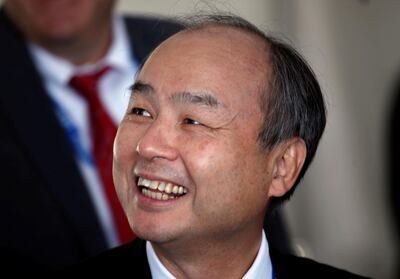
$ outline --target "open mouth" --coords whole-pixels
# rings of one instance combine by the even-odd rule
[[[137,184],[142,194],[147,197],[158,200],[162,200],[167,201],[165,200],[175,199],[185,195],[187,193],[187,189],[185,187],[167,182],[152,180],[146,179],[139,176]]]

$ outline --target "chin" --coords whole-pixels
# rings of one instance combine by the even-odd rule
[[[158,244],[170,242],[176,239],[178,239],[177,234],[178,236],[178,233],[170,230],[161,228],[156,224],[148,225],[150,224],[143,224],[143,223],[139,225],[138,224],[134,224],[133,223],[132,228],[137,237],[141,238],[141,239],[150,241],[154,243],[160,243]]]
[[[152,231],[136,229],[136,228],[133,230],[137,236],[138,237],[141,239],[149,241],[153,243],[163,243],[168,242],[172,240],[170,237],[159,231]]]

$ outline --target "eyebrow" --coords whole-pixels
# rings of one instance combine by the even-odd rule
[[[222,104],[216,97],[209,93],[205,92],[189,92],[185,91],[183,92],[179,92],[172,95],[171,98],[172,101],[178,103],[186,104],[203,105],[209,107],[216,108],[222,105]]]
[[[149,84],[140,81],[136,81],[129,89],[130,89],[132,93],[138,93],[146,95],[153,95],[155,91],[153,87]]]
[[[192,92],[185,91],[179,92],[173,94],[170,98],[174,103],[188,104],[199,105],[203,105],[207,107],[216,108],[224,105],[223,103],[217,99],[214,95],[209,92]],[[154,95],[156,90],[149,84],[145,83],[141,81],[137,81],[129,88],[133,94]]]

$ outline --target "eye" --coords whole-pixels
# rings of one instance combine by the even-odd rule
[[[131,114],[144,117],[147,117],[151,118],[151,114],[149,112],[142,108],[136,107],[135,107],[131,109]]]
[[[185,118],[183,121],[183,124],[194,125],[202,125],[203,127],[203,124],[195,120],[189,118]]]

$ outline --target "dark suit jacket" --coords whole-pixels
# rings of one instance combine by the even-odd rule
[[[75,161],[71,147],[55,114],[41,79],[32,61],[24,40],[2,9],[0,13],[0,171],[1,175],[0,190],[0,267],[12,269],[21,258],[27,264],[26,269],[60,267],[80,261],[88,256],[92,256],[106,249],[107,245],[96,214],[82,177]],[[134,17],[125,19],[133,49],[132,58],[140,62],[163,40],[178,30],[178,25],[162,20]]]
[[[386,129],[387,131],[387,137],[386,154],[388,161],[387,173],[389,185],[388,196],[393,214],[393,218],[392,219],[397,233],[400,237],[400,178],[399,174],[400,166],[400,94],[400,71],[399,71],[396,83],[394,85],[393,95],[390,103],[389,110]],[[399,245],[397,249],[398,258],[397,256],[396,278],[400,278],[400,248]]]
[[[128,274],[130,278],[140,278],[142,279],[151,278],[150,268],[148,264],[145,245],[145,240],[137,239],[128,244],[110,250],[71,268],[62,272],[61,275],[68,276],[81,275],[112,274],[116,277],[119,275]],[[277,279],[300,278],[366,278],[358,275],[304,258],[297,257],[290,255],[283,255],[271,250],[270,254],[273,267]]]

